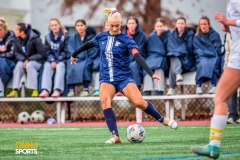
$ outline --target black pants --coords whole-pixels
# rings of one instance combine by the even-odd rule
[[[230,98],[228,101],[228,109],[229,113],[228,118],[233,118],[233,119],[235,122],[238,118],[238,113],[237,98],[237,90]]]

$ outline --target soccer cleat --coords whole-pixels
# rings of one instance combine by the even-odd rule
[[[201,87],[197,87],[196,92],[196,94],[202,94],[203,92]]]
[[[216,90],[216,87],[212,87],[208,92],[210,94],[215,94]]]
[[[216,159],[219,158],[220,153],[219,152],[219,147],[210,145],[206,145],[208,146],[195,146],[191,147],[191,150],[198,155],[205,156],[206,156],[210,158]]]
[[[87,91],[83,91],[80,93],[80,97],[88,97],[89,96],[89,92]]]
[[[121,138],[115,135],[113,135],[110,139],[105,142],[105,144],[122,144],[122,142]]]
[[[39,95],[39,94],[38,90],[33,90],[31,97],[38,97]]]
[[[70,91],[67,95],[67,97],[74,97],[74,94],[76,94],[72,91]]]
[[[39,97],[41,98],[45,98],[49,97],[49,93],[45,90],[44,90],[40,93]]]
[[[177,74],[176,77],[176,82],[182,82],[183,80],[183,78],[181,74]]]
[[[7,96],[9,98],[19,97],[18,96],[18,92],[16,90],[12,90]]]
[[[95,97],[99,96],[99,90],[94,90],[93,96]]]
[[[177,121],[171,120],[168,118],[164,117],[164,120],[162,124],[166,126],[168,126],[172,129],[176,130],[178,126],[179,125],[175,122]]]
[[[0,98],[4,97],[4,92],[0,91]]]
[[[51,96],[54,98],[56,98],[60,97],[61,94],[60,93],[58,90],[54,90],[53,94]]]
[[[236,124],[236,123],[233,118],[229,118],[227,121],[227,124]]]
[[[167,93],[167,96],[170,96],[175,94],[175,89],[171,88],[170,87]]]

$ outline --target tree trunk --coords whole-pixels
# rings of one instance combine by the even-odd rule
[[[143,21],[142,28],[145,33],[147,36],[152,32],[154,28],[155,20],[160,17],[161,11],[161,0],[147,0],[146,2],[145,9],[145,13],[143,17]]]

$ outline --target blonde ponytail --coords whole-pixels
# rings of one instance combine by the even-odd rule
[[[2,27],[5,31],[6,34],[8,30],[8,26],[4,18],[2,17],[0,17],[0,27]]]
[[[110,18],[120,18],[122,21],[122,16],[121,15],[117,10],[116,8],[105,8],[103,11],[103,13],[107,15],[109,19]]]

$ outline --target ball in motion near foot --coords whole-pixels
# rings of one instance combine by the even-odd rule
[[[129,126],[126,131],[126,136],[129,142],[134,143],[141,143],[144,139],[146,135],[145,129],[140,125],[138,124],[133,124]]]

